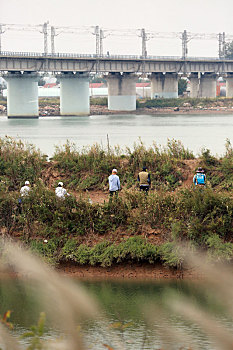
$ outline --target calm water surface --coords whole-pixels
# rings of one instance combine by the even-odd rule
[[[224,153],[224,145],[227,138],[233,140],[233,114],[225,115],[215,115],[119,115],[80,117],[43,117],[39,119],[7,119],[7,117],[0,117],[0,136],[9,135],[26,141],[34,144],[42,150],[42,152],[51,156],[54,152],[54,145],[62,146],[68,140],[74,143],[79,147],[90,145],[97,142],[106,146],[108,133],[111,146],[118,145],[124,148],[126,146],[132,147],[134,143],[140,138],[149,147],[154,140],[158,144],[165,145],[168,138],[174,138],[182,141],[184,145],[198,154],[202,148],[209,148],[212,154],[216,154],[220,155]]]
[[[203,333],[195,323],[185,321],[180,317],[169,312],[166,319],[163,323],[160,317],[155,317],[159,307],[162,305],[168,288],[180,296],[185,295],[193,300],[197,300],[202,307],[207,304],[213,315],[227,327],[233,330],[233,322],[222,315],[216,314],[215,305],[211,305],[210,299],[211,293],[206,296],[201,294],[198,288],[186,282],[179,281],[175,281],[171,283],[165,282],[141,282],[99,281],[97,282],[90,281],[81,283],[84,288],[89,295],[97,300],[104,314],[93,321],[86,321],[82,323],[82,329],[86,343],[88,344],[88,349],[102,350],[105,348],[103,344],[111,345],[115,349],[123,349],[116,345],[119,338],[124,344],[124,350],[143,350],[161,349],[161,344],[159,336],[163,324],[166,326],[165,334],[166,342],[169,349],[173,348],[174,336],[170,340],[168,336],[171,329],[171,324],[175,328],[175,332],[183,331],[193,339],[190,343],[186,340],[183,344],[181,340],[180,343],[175,345],[173,349],[179,349],[182,345],[186,350],[191,343],[194,348],[199,348],[203,350],[216,350],[208,336]],[[36,324],[39,313],[45,309],[38,302],[33,286],[23,284],[16,280],[5,280],[0,283],[0,312],[1,316],[6,310],[13,310],[11,320],[15,327],[14,331],[19,335],[29,329],[32,324]],[[47,325],[46,337],[58,337],[59,333]],[[122,331],[111,326],[117,323],[129,325]]]

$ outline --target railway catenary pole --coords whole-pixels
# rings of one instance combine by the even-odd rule
[[[44,54],[47,55],[48,53],[48,27],[49,21],[48,21],[44,23],[43,26],[43,31],[42,31],[44,35]]]
[[[218,51],[219,57],[221,60],[222,56],[222,33],[219,33],[218,36]]]
[[[147,54],[146,41],[149,40],[147,37],[146,33],[144,28],[141,29],[141,33],[140,35],[142,39],[142,57],[145,58],[146,58]]]
[[[2,24],[0,24],[0,54],[2,51],[2,35],[4,32]]]
[[[100,53],[100,29],[98,25],[97,27],[96,25],[94,34],[96,37],[96,57],[99,57]]]
[[[188,37],[187,32],[185,29],[184,32],[182,34],[182,56],[183,60],[186,60],[188,52]]]
[[[96,73],[98,76],[99,72],[99,62],[98,58],[100,57],[100,29],[98,25],[96,27],[95,25],[95,30],[93,34],[96,36]]]
[[[222,34],[222,55],[225,60],[226,52],[226,36],[224,31]]]
[[[55,27],[53,26],[51,26],[51,53],[54,54],[55,52],[55,34],[56,36]]]
[[[142,65],[142,70],[144,76],[145,74],[145,60],[147,56],[147,52],[146,41],[150,40],[149,39],[149,38],[146,33],[145,28],[142,28],[140,33],[139,35],[142,39],[142,60],[143,58]]]
[[[103,41],[106,37],[104,34],[104,32],[101,28],[100,30],[100,56],[103,57]]]

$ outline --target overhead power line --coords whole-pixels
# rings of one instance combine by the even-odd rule
[[[96,56],[99,57],[103,56],[103,43],[105,38],[109,36],[122,37],[126,38],[139,37],[141,38],[141,48],[142,58],[146,58],[148,54],[147,51],[147,41],[155,39],[180,39],[182,44],[182,57],[185,62],[188,55],[188,43],[192,40],[212,40],[218,42],[218,48],[219,58],[225,58],[226,52],[226,43],[233,40],[233,35],[224,33],[193,33],[185,30],[182,32],[170,32],[148,31],[144,28],[140,29],[126,28],[102,28],[98,26],[51,26],[48,21],[42,24],[38,24],[34,25],[30,24],[0,24],[0,53],[2,50],[2,35],[7,31],[20,31],[39,32],[43,34],[44,40],[44,54],[47,55],[49,51],[49,43],[48,38],[50,33],[51,48],[51,52],[55,54],[55,37],[62,34],[83,35],[95,35]]]

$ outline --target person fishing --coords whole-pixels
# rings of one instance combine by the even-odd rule
[[[109,191],[111,198],[114,195],[118,196],[118,192],[120,189],[120,180],[118,175],[117,174],[117,169],[114,168],[112,171],[112,174],[108,177],[109,185]]]
[[[204,171],[203,168],[200,167],[199,166],[196,172],[196,173],[193,178],[193,182],[195,186],[199,186],[201,187],[206,185],[206,176]]]
[[[56,186],[55,192],[56,196],[60,199],[64,199],[68,196],[70,196],[70,195],[67,191],[63,186],[63,182],[59,182],[57,188]]]
[[[144,191],[147,196],[149,189],[149,188],[151,184],[151,180],[150,175],[147,171],[146,167],[144,165],[141,172],[139,172],[137,180],[139,183],[139,185],[140,191]]]
[[[28,196],[31,189],[30,187],[30,183],[27,179],[27,182],[26,180],[24,186],[21,187],[20,192],[20,197],[18,201],[19,204],[23,203],[22,202],[23,197],[27,197]]]

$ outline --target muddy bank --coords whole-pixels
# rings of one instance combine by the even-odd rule
[[[160,264],[138,263],[124,263],[116,265],[111,267],[87,266],[83,266],[67,263],[63,263],[58,266],[57,269],[58,272],[71,277],[85,279],[128,279],[132,280],[137,279],[143,280],[150,279],[148,280],[175,279],[199,279],[204,277],[201,271],[197,271],[194,269],[187,269],[179,270],[167,267],[165,267]]]
[[[169,280],[173,279],[198,280],[204,278],[204,274],[200,271],[193,269],[183,269],[181,270],[164,266],[159,263],[155,264],[143,263],[122,263],[109,267],[105,267],[85,265],[80,265],[69,263],[60,263],[55,269],[58,273],[68,277],[80,279],[93,280],[130,280],[134,281],[143,280]],[[0,280],[24,278],[29,278],[27,274],[18,273],[10,268],[5,270],[1,269],[0,272]]]
[[[135,114],[140,115],[145,114],[149,115],[154,114],[205,114],[231,114],[233,113],[233,109],[232,108],[222,107],[201,108],[187,107],[182,107],[176,108],[172,107],[160,108],[151,107],[139,108],[135,111],[109,111],[107,107],[108,106],[100,106],[94,105],[96,106],[91,106],[90,113],[92,115],[103,115],[126,114]]]
[[[180,114],[188,115],[197,114],[233,114],[233,107],[212,107],[208,108],[186,107],[163,107],[165,108],[150,107],[138,108],[134,111],[110,111],[107,106],[95,105],[90,105],[90,115],[104,115],[127,114],[141,115],[144,114],[148,115],[165,114],[175,114],[173,115]],[[49,105],[45,106],[39,106],[39,117],[56,116],[60,116],[60,109],[59,105]],[[0,116],[7,116],[7,109],[3,105],[4,109],[0,109]]]
[[[135,114],[139,115],[146,114],[150,115],[151,114],[208,114],[229,114],[233,113],[233,109],[225,107],[198,108],[190,107],[172,108],[174,107],[158,108],[153,107],[139,108],[134,111],[112,111],[108,110],[107,106],[93,105],[90,108],[90,115],[104,115],[127,114]],[[54,107],[49,106],[47,107],[40,108],[40,113],[39,111],[40,116],[59,116],[60,114],[59,106]]]

